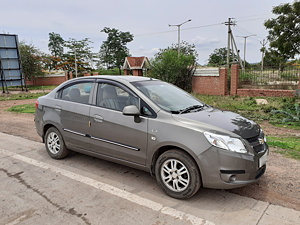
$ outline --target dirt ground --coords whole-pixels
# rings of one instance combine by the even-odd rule
[[[300,211],[300,160],[289,159],[284,157],[281,155],[274,152],[277,149],[271,148],[268,160],[266,173],[257,183],[241,188],[233,189],[227,191],[240,195],[268,202],[272,204],[284,206]],[[12,106],[23,104],[35,103],[35,100],[31,99],[27,100],[0,101],[0,132],[23,137],[34,141],[41,142],[41,138],[37,135],[34,123],[34,115],[30,114],[26,114],[12,113],[4,110]],[[300,131],[283,128],[278,128],[271,125],[264,121],[261,125],[267,135],[292,135],[300,138]]]

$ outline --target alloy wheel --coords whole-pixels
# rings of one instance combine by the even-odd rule
[[[169,159],[164,162],[161,168],[161,177],[164,184],[171,190],[175,192],[180,192],[185,190],[188,186],[190,182],[190,177],[189,172],[186,166],[180,161],[176,159]]]

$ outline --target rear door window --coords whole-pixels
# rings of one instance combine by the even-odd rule
[[[87,104],[88,104],[93,83],[94,82],[85,82],[81,83],[77,83],[67,87],[62,90],[61,91],[61,99],[63,100],[80,103]]]

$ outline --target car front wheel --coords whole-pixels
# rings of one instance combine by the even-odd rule
[[[69,152],[65,145],[64,141],[60,133],[55,127],[52,127],[48,129],[45,135],[45,143],[46,149],[48,153],[52,158],[56,159],[60,159],[65,158],[68,154]]]
[[[180,199],[186,199],[192,197],[199,189],[201,185],[200,173],[196,164],[192,158],[186,153],[182,151],[176,149],[167,151],[160,155],[156,163],[155,167],[155,171],[156,179],[158,183],[167,194],[172,197]]]

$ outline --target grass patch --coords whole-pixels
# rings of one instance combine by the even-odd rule
[[[274,126],[286,128],[297,130],[300,130],[300,123],[292,123],[292,122],[287,125],[285,124],[280,124],[272,122],[269,123],[273,125],[274,125]]]
[[[14,106],[8,109],[7,110],[7,111],[19,113],[35,113],[35,103],[31,104],[26,104]]]
[[[31,90],[52,90],[58,86],[56,85],[47,85],[43,86],[33,85],[27,85],[27,89],[30,91]],[[16,86],[14,87],[8,87],[8,91],[22,91],[22,87]],[[24,88],[25,90],[25,87]]]
[[[285,126],[289,128],[299,127],[300,123],[294,122],[282,122],[285,115],[275,114],[270,111],[277,110],[282,110],[284,111],[289,110],[293,110],[295,103],[300,103],[300,98],[296,97],[293,98],[289,97],[251,97],[229,96],[214,96],[194,94],[195,97],[206,103],[222,110],[227,110],[235,112],[243,116],[258,122],[259,121],[267,120],[272,124],[276,126]],[[268,100],[268,104],[264,105],[256,105],[256,99],[260,99],[262,98]]]
[[[41,86],[31,85],[32,86],[28,86],[28,90],[52,90],[58,86],[56,85]]]
[[[269,146],[280,148],[274,152],[276,152],[281,154],[285,156],[286,157],[297,159],[299,160],[300,158],[300,138],[298,137],[280,137],[268,136],[268,138],[267,138]]]
[[[47,92],[37,93],[29,93],[23,92],[25,93],[17,94],[4,94],[0,95],[0,101],[17,100],[34,99],[35,99],[46,94],[47,94]]]

